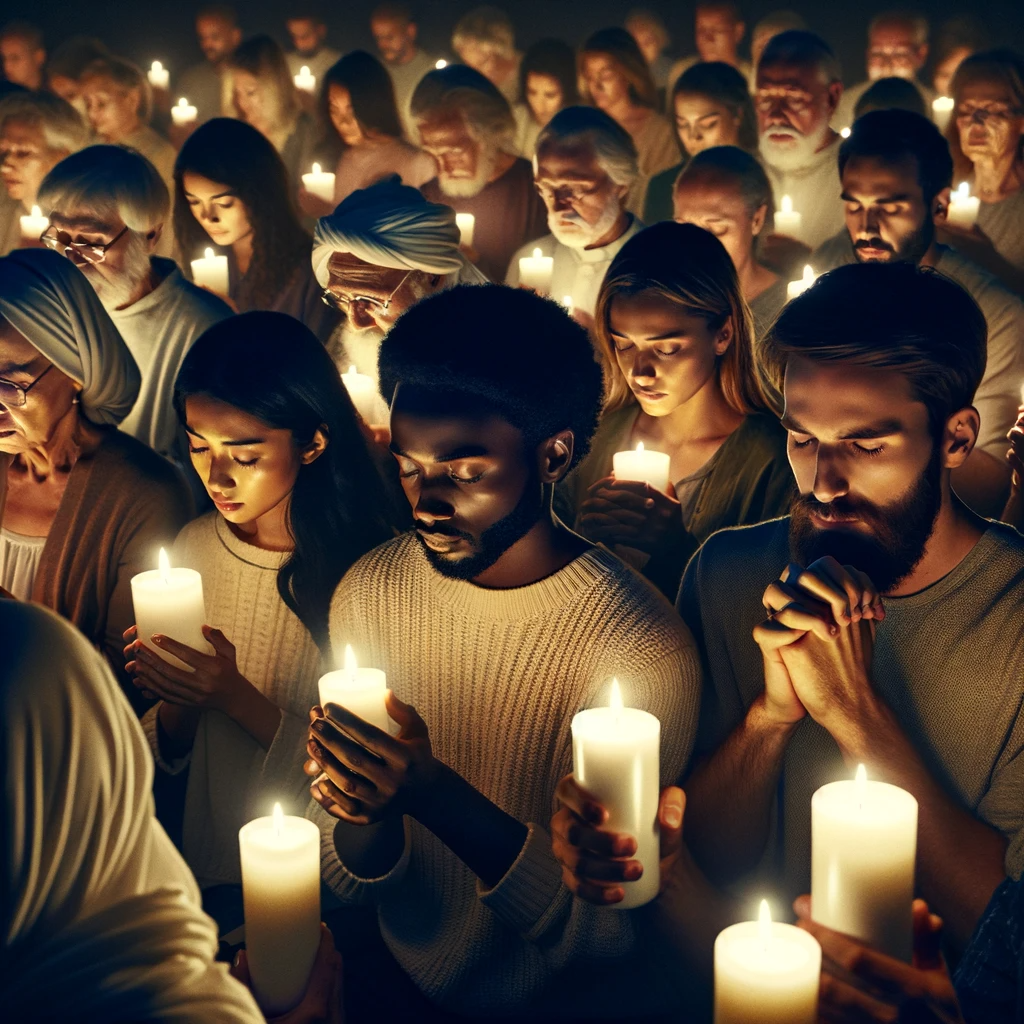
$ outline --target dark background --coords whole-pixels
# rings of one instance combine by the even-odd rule
[[[5,0],[2,19],[25,16],[44,29],[49,47],[74,34],[99,36],[114,52],[133,59],[145,69],[156,58],[171,69],[172,92],[175,72],[201,59],[192,28],[194,13],[203,4],[160,0]],[[864,78],[863,56],[867,24],[873,13],[902,4],[877,0],[819,0],[815,3],[784,0],[739,0],[749,26],[743,49],[746,55],[750,28],[764,14],[784,6],[798,11],[834,46],[842,61],[847,84]],[[609,0],[506,0],[498,5],[509,13],[517,29],[517,44],[521,49],[546,36],[558,36],[575,45],[597,28],[620,24],[634,3]],[[1024,50],[1024,3],[1019,0],[935,0],[915,6],[932,20],[933,34],[943,19],[970,14],[986,28],[995,44]],[[358,47],[374,51],[367,21],[377,0],[338,0],[320,6],[330,27],[329,44],[344,52]],[[433,54],[449,56],[451,30],[458,17],[478,4],[470,0],[432,0],[412,5],[417,10],[424,49]],[[239,0],[236,5],[245,36],[266,31],[286,44],[285,14],[300,11],[302,0]],[[693,2],[650,0],[641,4],[660,12],[672,35],[671,54],[684,55],[693,52]]]

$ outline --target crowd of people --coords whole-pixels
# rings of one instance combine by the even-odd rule
[[[194,20],[202,60],[167,83],[92,37],[49,42],[23,19],[0,26],[0,671],[6,780],[0,1002],[12,1020],[263,1021],[237,931],[245,923],[238,830],[277,804],[319,826],[324,926],[305,994],[281,1022],[711,1019],[714,938],[764,893],[822,945],[821,1021],[1024,1022],[1024,254],[1024,58],[963,17],[937,29],[915,12],[883,11],[866,26],[865,80],[845,76],[832,46],[794,11],[772,12],[749,30],[734,0],[697,0],[694,54],[674,60],[666,25],[648,8],[577,41],[544,37],[521,53],[508,14],[483,6],[457,20],[446,57],[424,51],[410,7],[383,1],[369,19],[376,52],[334,50],[323,14],[299,4],[281,22],[291,46],[247,32],[231,7],[205,6]],[[811,795],[861,765],[918,801],[912,961],[904,962],[815,920],[811,898]],[[605,703],[613,676],[660,725],[660,891],[646,907],[613,911],[644,871],[637,843],[574,775],[572,716]],[[203,579],[202,649],[137,626],[131,579],[155,566],[159,548]],[[319,696],[318,681],[350,648],[387,674],[388,731]],[[668,458],[667,486],[619,477],[615,456],[641,446]]]

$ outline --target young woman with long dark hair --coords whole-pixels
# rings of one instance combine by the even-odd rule
[[[199,127],[184,144],[175,163],[174,228],[184,268],[213,243],[229,256],[229,299],[238,312],[269,310],[286,313],[303,322],[325,343],[340,320],[340,315],[321,301],[321,290],[312,271],[310,256],[313,241],[298,220],[285,167],[271,143],[255,128],[231,118],[216,118]]]
[[[326,351],[306,328],[290,317],[272,312],[253,312],[222,321],[204,333],[187,354],[175,386],[174,404],[187,432],[192,462],[216,508],[183,528],[174,545],[171,564],[199,570],[203,579],[209,650],[201,653],[165,637],[152,638],[157,647],[186,663],[192,671],[169,664],[139,642],[135,626],[125,632],[127,667],[137,686],[161,699],[142,721],[159,767],[174,774],[190,764],[183,828],[184,854],[202,887],[239,884],[237,828],[278,801],[299,814],[309,798],[302,765],[309,710],[317,701],[317,683],[328,646],[328,609],[334,589],[350,565],[392,534],[383,487],[360,431],[351,401]]]

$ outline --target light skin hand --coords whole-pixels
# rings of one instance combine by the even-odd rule
[[[589,539],[611,546],[621,544],[651,553],[674,534],[684,533],[679,503],[674,494],[659,492],[643,481],[619,481],[610,475],[594,483],[588,490],[588,495],[580,509],[580,527]]]

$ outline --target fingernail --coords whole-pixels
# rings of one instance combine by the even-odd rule
[[[312,740],[309,740],[309,749],[316,759],[322,758],[323,752],[319,744]]]
[[[311,727],[318,733],[322,734],[325,729],[325,725],[323,719],[318,719],[312,723]]]
[[[623,837],[616,840],[614,846],[615,852],[617,856],[630,856],[635,852],[636,846],[635,841],[630,837]]]
[[[158,645],[162,645],[165,639],[164,635],[158,634],[153,634],[151,640]]]
[[[631,881],[640,878],[643,873],[643,866],[638,862],[632,862],[627,865],[625,872],[626,878]]]
[[[674,807],[666,810],[665,815],[665,820],[668,827],[673,828],[678,828],[681,823],[681,816],[678,810]]]

